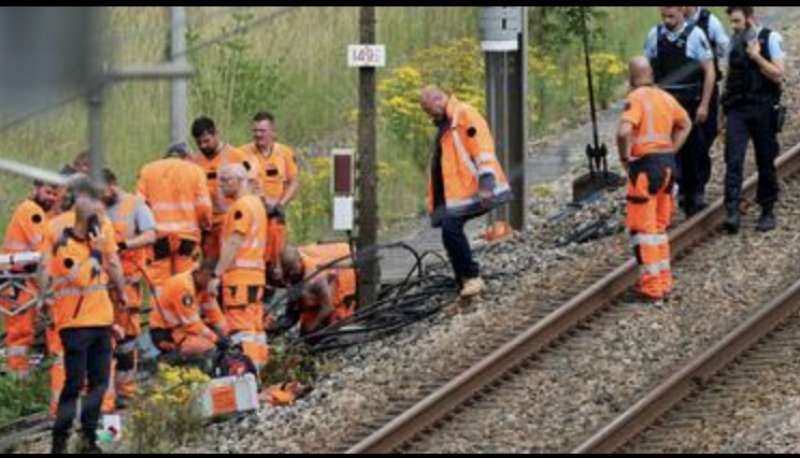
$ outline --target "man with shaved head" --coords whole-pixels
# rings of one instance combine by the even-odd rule
[[[420,106],[431,118],[438,130],[432,161],[428,188],[427,205],[433,227],[441,227],[443,244],[447,252],[463,297],[478,295],[485,288],[479,273],[479,265],[474,261],[469,243],[464,231],[464,225],[470,219],[481,215],[512,199],[511,189],[495,154],[494,140],[485,119],[476,109],[435,86],[429,86],[422,89],[420,96]]]
[[[672,290],[672,278],[670,264],[670,250],[666,231],[671,221],[673,205],[673,187],[676,167],[674,156],[686,140],[692,127],[689,115],[672,96],[654,85],[653,71],[647,58],[640,56],[629,61],[629,81],[631,86],[617,134],[620,161],[628,172],[626,225],[629,229],[635,254],[641,271],[638,289],[643,298],[650,301],[659,302]]]
[[[219,297],[221,288],[221,303],[230,332],[231,342],[235,344],[241,344],[243,351],[253,362],[259,368],[267,362],[268,352],[262,319],[263,311],[262,301],[265,281],[265,265],[264,254],[267,242],[267,218],[265,209],[259,197],[250,192],[248,184],[250,177],[244,166],[238,162],[221,166],[219,173],[219,186],[224,197],[234,202],[224,216],[221,233],[221,253],[208,286],[210,296]]]

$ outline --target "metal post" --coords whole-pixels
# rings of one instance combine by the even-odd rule
[[[186,140],[188,130],[187,109],[187,80],[183,78],[174,78],[171,84],[170,129],[170,144],[175,144]],[[170,57],[172,65],[187,66],[186,47],[186,15],[184,7],[170,7],[171,27],[171,36]]]
[[[359,67],[359,108],[358,131],[358,167],[359,171],[358,190],[359,199],[357,248],[362,251],[377,244],[378,214],[377,191],[376,154],[375,109],[376,71],[373,66]],[[360,270],[359,283],[359,306],[375,303],[380,282],[380,267],[376,257],[370,257]],[[365,44],[375,44],[375,7],[365,7],[359,8],[360,43]]]
[[[508,222],[513,229],[520,230],[524,229],[527,197],[526,192],[527,105],[527,32],[526,7],[484,7],[481,11],[482,48],[485,52],[486,72],[486,95],[487,119],[494,135],[498,159],[507,175],[515,199],[508,205],[495,210],[489,214],[490,223],[498,220]]]
[[[88,97],[89,133],[89,157],[91,169],[90,170],[91,179],[98,187],[103,185],[103,177],[102,170],[104,166],[103,151],[103,143],[102,120],[104,83],[100,82]]]

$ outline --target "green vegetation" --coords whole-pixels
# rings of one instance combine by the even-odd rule
[[[20,380],[7,375],[0,376],[0,424],[14,420],[20,417],[47,410],[49,402],[49,378],[47,368],[41,368],[32,374],[30,378],[25,380]]]
[[[226,141],[237,145],[250,141],[250,117],[257,108],[275,112],[280,140],[296,147],[304,175],[301,197],[289,208],[291,237],[298,242],[330,237],[330,205],[326,154],[333,147],[354,146],[357,99],[357,70],[346,67],[345,46],[357,41],[358,8],[295,8],[273,19],[261,21],[273,8],[188,8],[190,61],[199,71],[190,84],[190,118],[205,113],[216,119]],[[460,98],[480,104],[483,97],[483,57],[476,43],[478,8],[424,7],[378,8],[378,42],[387,45],[387,67],[378,70],[380,113],[378,143],[381,168],[379,203],[383,227],[421,212],[430,144],[430,124],[418,110],[414,94],[419,84],[435,82],[456,91]],[[534,138],[588,118],[583,60],[574,7],[530,7],[530,126]],[[118,172],[123,186],[131,188],[142,165],[160,156],[168,143],[169,83],[162,80],[117,83],[107,91],[104,121],[104,140],[108,163]],[[79,100],[0,133],[1,155],[57,169],[86,147],[87,128],[85,104]],[[596,7],[591,18],[597,90],[602,106],[621,94],[624,59],[641,50],[645,33],[659,18],[656,7]],[[109,25],[115,46],[112,62],[117,65],[160,62],[164,59],[170,22],[166,7],[110,8]],[[28,193],[29,181],[13,178],[0,181],[0,210],[6,215]],[[232,35],[234,28],[255,24],[246,34]],[[197,47],[212,38],[231,36],[210,46]],[[0,230],[5,231],[7,216],[0,218]],[[11,119],[0,119],[1,127]]]

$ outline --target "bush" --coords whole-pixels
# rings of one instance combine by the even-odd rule
[[[159,364],[157,378],[145,389],[140,388],[132,402],[128,425],[130,450],[135,453],[167,452],[184,445],[188,440],[202,425],[199,400],[207,383],[210,379],[208,375],[196,368],[173,367],[165,364]]]
[[[30,378],[24,380],[20,380],[7,374],[0,377],[0,423],[5,423],[28,415],[47,410],[49,401],[49,376],[46,368],[41,367],[34,370]]]

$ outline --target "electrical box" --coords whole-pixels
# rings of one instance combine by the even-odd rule
[[[331,178],[331,187],[333,198],[333,229],[339,231],[353,231],[354,209],[354,149],[334,149],[331,154],[332,158],[331,165],[332,169]]]
[[[523,16],[524,7],[481,7],[479,19],[481,46],[482,51],[489,52],[500,52],[517,51],[519,48],[519,35],[522,31],[524,17]]]

